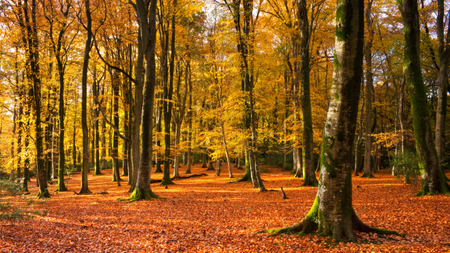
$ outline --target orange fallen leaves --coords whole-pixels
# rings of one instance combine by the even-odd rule
[[[105,170],[101,176],[89,176],[89,186],[92,193],[105,192],[109,194],[75,195],[72,191],[55,194],[43,204],[33,204],[29,208],[49,210],[47,216],[13,222],[0,220],[0,252],[27,252],[31,251],[66,252],[253,252],[449,252],[450,234],[450,196],[414,197],[418,187],[403,184],[386,173],[379,173],[372,179],[353,177],[353,204],[356,212],[367,225],[393,230],[407,234],[405,238],[394,236],[383,237],[375,234],[356,233],[359,243],[339,243],[331,245],[323,242],[327,239],[312,235],[303,236],[285,235],[270,237],[266,234],[255,234],[261,230],[288,226],[297,222],[309,211],[316,193],[316,188],[308,187],[301,188],[302,179],[293,179],[288,172],[272,168],[270,173],[262,173],[267,188],[275,190],[261,194],[248,183],[233,183],[225,176],[217,177],[211,172],[208,176],[177,181],[167,189],[157,184],[152,184],[152,190],[165,200],[133,202],[117,201],[129,197],[128,187],[125,183],[119,188],[111,179],[111,170]],[[80,174],[74,176],[66,183],[70,190],[79,190]],[[26,199],[18,197],[3,197],[5,201],[25,206]],[[289,199],[281,200],[280,187],[283,187]],[[205,169],[195,166],[192,173],[203,173]],[[30,187],[33,196],[37,193],[37,187]],[[152,178],[161,178],[162,174],[152,174]],[[56,186],[51,184],[49,189],[52,193]],[[235,177],[244,172],[235,170]]]

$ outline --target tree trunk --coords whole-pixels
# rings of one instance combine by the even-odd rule
[[[65,88],[64,77],[64,68],[61,60],[57,58],[59,77],[59,113],[58,111],[59,117],[59,150],[58,157],[59,155],[58,176],[58,185],[56,190],[57,192],[62,191],[67,191],[64,181],[64,177],[65,155],[64,149],[65,133],[65,128],[64,123],[65,113],[64,102],[65,104],[64,93]],[[58,58],[59,58],[59,54],[57,54]],[[75,132],[75,127],[74,130]]]
[[[444,22],[445,8],[443,0],[438,0],[438,11],[437,24],[438,42],[439,64],[439,74],[438,78],[439,84],[439,90],[438,105],[436,119],[436,132],[435,136],[436,140],[436,148],[438,157],[438,161],[442,164],[445,159],[445,126],[447,106],[448,78],[448,74],[450,51],[450,20],[448,20],[447,39],[444,38]]]
[[[171,134],[170,126],[172,109],[173,105],[172,101],[173,89],[174,69],[175,57],[176,53],[175,48],[175,16],[176,0],[174,0],[173,5],[172,23],[171,38],[171,54],[169,72],[169,85],[165,81],[164,92],[165,96],[164,105],[164,133],[165,147],[164,160],[163,179],[160,185],[165,185],[174,184],[170,177],[170,166],[171,162],[170,149],[171,144],[170,139],[170,132]],[[166,42],[168,43],[168,29],[167,32],[167,38]]]
[[[99,102],[99,84],[97,78],[96,66],[94,65],[93,87],[94,105],[95,106],[94,111],[94,118],[93,127],[94,131],[93,138],[94,143],[93,147],[94,151],[94,171],[93,175],[101,175],[100,152],[100,146],[99,119],[99,114],[100,106],[101,106]]]
[[[373,177],[371,170],[371,161],[372,127],[372,119],[373,115],[372,106],[372,92],[373,88],[372,67],[372,54],[371,52],[373,36],[372,22],[371,13],[372,0],[369,0],[368,6],[366,8],[365,16],[367,25],[369,32],[369,37],[367,40],[365,48],[365,56],[367,68],[366,73],[366,129],[365,150],[364,171],[361,177],[365,177],[369,178]]]
[[[421,188],[417,195],[425,195],[431,193],[449,193],[449,186],[444,179],[444,175],[440,167],[439,161],[435,146],[432,137],[428,100],[425,86],[423,80],[420,63],[420,40],[419,35],[420,31],[419,24],[419,18],[417,0],[405,0],[399,2],[399,7],[402,13],[403,21],[405,28],[405,45],[404,60],[406,83],[410,96],[412,110],[415,140],[416,144],[416,148],[419,156],[419,162],[422,169],[422,179]]]
[[[119,97],[120,79],[118,71],[114,70],[113,72],[112,81],[114,99],[113,100],[114,103],[113,108],[113,123],[115,128],[119,130]],[[113,162],[113,176],[112,180],[113,182],[117,181],[118,186],[120,186],[120,181],[121,181],[119,168],[118,161],[118,156],[119,138],[118,133],[115,132],[117,131],[113,131],[113,141],[112,150],[111,154]]]
[[[388,234],[395,232],[372,228],[362,223],[356,215],[352,205],[352,168],[351,164],[352,154],[352,146],[354,139],[360,92],[360,83],[362,75],[363,45],[364,28],[363,23],[363,0],[338,0],[336,19],[336,51],[334,61],[334,81],[331,90],[331,99],[328,111],[321,151],[321,179],[319,183],[318,192],[311,210],[301,222],[290,227],[270,231],[275,233],[297,232],[310,233],[316,230],[322,235],[329,236],[337,240],[345,239],[355,241],[353,229],[365,232],[374,232]]]
[[[193,132],[192,125],[192,91],[191,72],[189,72],[189,80],[188,78],[189,86],[189,100],[188,119],[189,124],[188,122],[189,127],[188,132],[188,144],[187,157],[186,174],[191,174],[191,167],[193,162],[192,155],[192,130]]]
[[[135,7],[139,22],[139,28],[142,40],[142,52],[144,52],[146,62],[145,75],[145,87],[143,100],[142,121],[142,148],[140,158],[139,168],[137,171],[137,180],[133,192],[130,197],[131,200],[139,200],[143,199],[148,200],[152,198],[160,198],[152,192],[150,185],[150,178],[152,163],[152,143],[153,122],[152,118],[153,114],[153,108],[155,84],[155,69],[156,65],[155,60],[156,28],[156,9],[157,1],[153,0],[149,1],[137,0]],[[148,9],[150,3],[150,10]]]
[[[84,0],[86,16],[87,18],[87,39],[86,39],[84,55],[82,71],[82,121],[83,143],[83,158],[82,162],[81,183],[81,188],[79,194],[86,194],[91,193],[88,187],[89,153],[88,126],[87,128],[87,74],[90,56],[89,55],[92,45],[91,23],[92,23],[91,17],[90,6],[90,0]]]
[[[299,78],[302,85],[300,102],[302,110],[302,116],[303,129],[302,142],[303,182],[302,186],[317,186],[318,184],[314,171],[313,140],[313,129],[311,108],[310,93],[310,58],[309,54],[310,36],[307,7],[306,0],[301,0],[297,2],[299,26],[302,36],[301,35],[300,49],[301,63],[299,71]]]
[[[362,133],[363,135],[362,126],[363,111],[364,106],[365,98],[363,95],[363,92],[361,92],[361,97],[362,99],[361,106],[359,110],[360,113],[359,118],[358,125],[359,125],[357,138],[355,144],[355,154],[354,175],[357,176],[358,176],[358,174],[360,167],[361,156],[359,151],[360,151],[362,144],[361,139],[362,141]],[[362,84],[360,85],[363,85],[363,81]]]
[[[144,55],[147,49],[148,41],[148,31],[144,28],[140,26],[144,23],[140,23],[139,33],[138,40],[138,50],[137,65],[135,71],[136,80],[135,85],[135,95],[134,116],[131,147],[131,153],[132,169],[133,173],[129,192],[133,192],[135,190],[138,178],[138,174],[140,169],[140,155],[141,151],[140,147],[141,141],[140,139],[141,135],[141,130],[143,103],[143,81],[144,59]],[[137,4],[135,8],[137,13],[141,11],[142,15],[146,15],[139,18],[146,19],[148,5],[146,10],[145,8],[144,3],[141,1],[139,1],[140,9],[137,9]],[[146,184],[144,181],[142,183]],[[147,24],[147,21],[144,22]],[[142,36],[146,36],[145,38]]]

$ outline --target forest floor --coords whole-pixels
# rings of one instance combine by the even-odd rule
[[[166,188],[158,183],[152,184],[152,190],[164,200],[130,202],[123,200],[129,197],[129,187],[125,180],[119,188],[116,182],[111,182],[111,170],[103,170],[104,175],[96,176],[89,175],[89,188],[95,194],[79,195],[73,194],[80,189],[80,174],[75,174],[65,183],[70,191],[55,193],[56,183],[49,186],[52,198],[43,200],[36,199],[37,190],[34,177],[30,185],[30,195],[12,197],[0,191],[0,204],[8,203],[33,217],[29,219],[0,219],[0,252],[328,252],[450,252],[450,196],[439,196],[413,197],[418,190],[418,186],[408,185],[384,172],[375,174],[376,178],[369,179],[353,177],[353,205],[361,220],[369,225],[405,233],[405,238],[396,236],[380,237],[375,234],[357,233],[358,243],[328,243],[325,238],[313,234],[302,237],[294,235],[269,236],[258,231],[289,226],[299,222],[307,213],[312,205],[317,189],[312,187],[299,187],[303,180],[294,178],[289,172],[274,168],[264,168],[262,175],[266,188],[273,191],[261,193],[249,183],[233,183],[237,179],[228,179],[226,164],[223,164],[221,177],[216,177],[214,171],[206,171],[198,165],[193,166],[193,174],[207,173],[208,176],[177,180]],[[235,177],[240,178],[244,171],[233,168]],[[289,199],[281,200],[281,186]],[[152,173],[152,179],[160,179],[163,175]],[[180,169],[184,172],[185,166]]]

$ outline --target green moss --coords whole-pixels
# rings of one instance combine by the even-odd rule
[[[340,65],[336,52],[336,50],[334,50],[334,54],[332,55],[334,55],[334,59],[333,64],[335,68],[340,66]]]
[[[339,100],[339,94],[338,93],[334,93],[334,96],[335,100]]]
[[[50,198],[50,195],[47,188],[42,192],[40,189],[37,196],[39,199],[44,198]]]
[[[345,13],[348,8],[346,3],[339,3],[336,12],[336,24],[337,22],[336,29],[336,37],[338,41],[343,41],[347,39],[349,34],[351,33],[351,26],[352,25],[348,24],[348,20],[351,20],[351,17],[349,17],[349,13]]]
[[[147,190],[135,188],[129,199],[131,201],[147,200],[156,199],[161,199],[159,196],[152,192],[151,188]]]

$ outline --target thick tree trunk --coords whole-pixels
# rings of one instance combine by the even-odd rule
[[[143,78],[144,58],[145,50],[144,46],[146,46],[148,42],[148,32],[142,33],[144,28],[140,27],[140,30],[138,38],[138,52],[137,63],[135,71],[136,80],[135,85],[135,96],[134,115],[132,136],[131,149],[131,156],[132,172],[133,170],[131,181],[130,188],[129,192],[134,192],[137,182],[140,165],[140,146],[141,142],[140,140],[142,117],[143,95]],[[139,1],[142,6],[138,8],[144,8],[144,3],[141,1]],[[136,13],[144,11],[145,10],[138,10],[136,5]],[[146,15],[146,11],[140,15]],[[146,18],[145,16],[140,18]],[[145,38],[142,36],[147,36]]]
[[[405,28],[405,41],[404,64],[406,80],[406,84],[410,95],[412,110],[415,140],[420,162],[420,166],[422,169],[422,181],[421,188],[418,195],[425,195],[431,193],[448,193],[450,189],[444,178],[444,175],[440,167],[438,157],[432,136],[428,100],[425,86],[423,80],[420,63],[420,44],[419,32],[420,34],[418,7],[417,0],[399,0],[399,7],[402,13],[403,21]]]
[[[130,198],[132,200],[139,200],[144,199],[148,200],[152,198],[160,198],[152,192],[150,185],[150,178],[152,162],[152,142],[153,122],[152,118],[153,114],[153,108],[155,84],[155,66],[156,68],[155,57],[156,31],[156,10],[157,0],[148,1],[138,0],[136,2],[136,11],[139,22],[139,27],[142,40],[142,46],[146,61],[145,82],[145,87],[143,100],[142,123],[142,148],[140,158],[139,168],[137,171],[137,179],[136,184]],[[150,3],[150,10],[148,9]]]
[[[290,227],[270,231],[275,233],[296,232],[310,233],[316,230],[321,234],[332,237],[333,239],[340,240],[344,238],[351,241],[355,241],[353,229],[366,232],[391,233],[395,232],[377,229],[366,226],[357,217],[352,206],[352,168],[351,164],[352,154],[352,146],[354,139],[360,92],[360,83],[362,75],[363,45],[364,28],[363,23],[363,0],[338,0],[336,24],[336,52],[334,61],[334,81],[331,90],[331,98],[326,121],[321,154],[321,178],[319,183],[318,192],[311,210],[301,222]]]
[[[41,82],[40,75],[39,56],[38,37],[36,13],[38,8],[35,0],[31,0],[31,5],[29,6],[28,0],[25,0],[22,6],[23,10],[23,15],[25,19],[24,23],[26,28],[27,34],[26,65],[27,76],[32,85],[30,90],[31,106],[34,112],[35,139],[36,151],[36,161],[37,173],[36,177],[39,187],[38,198],[49,198],[50,196],[47,187],[47,179],[43,150],[44,145],[43,142],[43,133],[41,123]],[[24,181],[28,180],[26,177]]]

